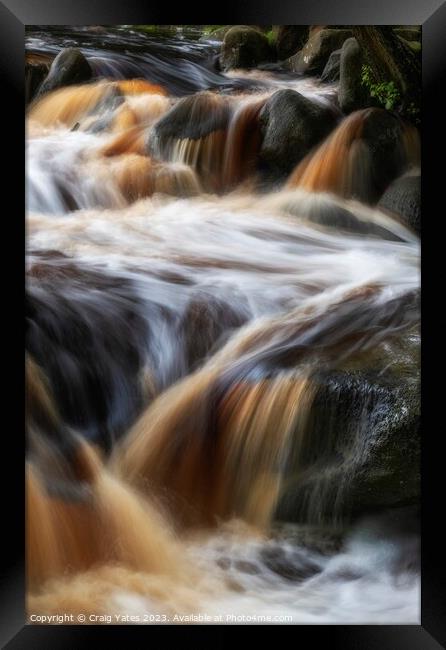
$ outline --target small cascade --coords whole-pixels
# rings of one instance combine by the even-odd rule
[[[290,188],[298,187],[313,192],[330,192],[346,198],[352,197],[365,202],[376,202],[389,182],[401,174],[408,168],[419,163],[419,140],[415,129],[402,123],[397,117],[381,109],[368,108],[353,113],[342,121],[338,128],[313,152],[309,154],[293,171],[287,183]],[[387,129],[391,135],[381,143],[379,137],[379,129]]]

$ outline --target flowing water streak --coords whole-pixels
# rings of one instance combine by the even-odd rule
[[[97,110],[101,104],[104,109],[107,101],[116,98],[116,85],[102,81],[95,83],[64,87],[45,95],[30,106],[28,116],[30,121],[34,121],[43,126],[54,126],[63,125],[71,129],[82,119],[90,113]]]
[[[137,126],[129,129],[111,140],[108,134],[96,135],[91,133],[66,131],[34,136],[28,143],[27,210],[56,214],[62,214],[68,211],[92,207],[124,207],[129,203],[157,192],[177,196],[198,194],[202,189],[193,170],[187,165],[176,163],[169,164],[151,160],[144,152],[145,128]],[[61,148],[53,146],[62,138],[65,146]]]
[[[172,102],[176,111],[184,104],[188,125],[184,134],[172,133],[165,139],[151,138],[152,126],[162,118],[172,103],[161,86],[137,80],[102,81],[59,89],[33,102],[28,110],[27,177],[27,204],[29,210],[56,213],[90,207],[119,207],[155,192],[165,192],[172,195],[194,195],[202,189],[221,192],[230,189],[252,176],[260,140],[260,133],[257,118],[263,103],[275,88],[261,94],[223,97],[208,92]],[[302,90],[319,99],[318,92],[310,85]],[[155,160],[148,158],[148,141]],[[120,158],[114,163],[107,161],[110,157]],[[125,155],[136,154],[140,159]],[[55,146],[63,140],[63,146]]]
[[[244,180],[255,173],[255,163],[261,142],[258,116],[266,100],[257,98],[241,102],[234,111],[229,125],[222,166],[222,184],[225,189],[231,189]]]
[[[178,491],[174,509],[179,521],[212,522],[216,513],[224,518],[238,514],[261,526],[267,524],[280,492],[290,440],[305,428],[306,401],[311,405],[311,385],[304,376],[278,370],[278,352],[300,320],[292,313],[269,324],[261,321],[228,344],[207,366],[159,398],[123,444],[130,451],[117,454],[116,465],[104,470],[106,479],[94,480],[90,489],[94,515],[92,522],[88,498],[76,506],[50,497],[50,510],[63,525],[58,534],[70,558],[38,550],[54,543],[54,517],[31,490],[30,511],[48,522],[32,542],[37,526],[30,522],[28,543],[38,575],[31,578],[41,587],[30,594],[28,612],[57,612],[63,598],[67,611],[151,613],[236,612],[255,612],[290,612],[304,621],[380,619],[373,593],[378,603],[383,589],[393,590],[384,567],[375,593],[369,575],[363,577],[363,586],[370,599],[370,608],[334,610],[320,594],[348,594],[351,587],[336,576],[333,563],[311,554],[312,570],[325,576],[296,588],[266,567],[257,554],[268,542],[254,543],[255,535],[239,535],[228,545],[219,534],[189,543],[185,538],[175,556],[201,558],[196,567],[199,587],[190,590],[187,578],[159,574],[155,559],[159,557],[150,499],[168,509]],[[271,206],[253,208],[253,198],[227,198],[227,218],[222,218],[222,203],[195,199],[171,203],[148,200],[134,205],[128,212],[81,212],[64,219],[30,215],[30,244],[67,250],[83,265],[98,265],[132,279],[147,298],[155,287],[170,307],[184,308],[195,284],[211,282],[214,293],[233,298],[234,280],[259,315],[272,309],[287,312],[292,295],[296,305],[306,297],[300,313],[316,307],[321,315],[350,288],[380,279],[382,303],[418,285],[417,244],[408,233],[406,243],[348,236],[313,227],[280,213],[271,218]],[[402,590],[393,592],[402,620],[413,619],[414,587],[412,583]],[[161,278],[168,269],[194,280],[190,285],[147,279],[141,270],[159,267]],[[272,343],[273,377],[250,375],[267,362]],[[222,555],[231,557],[235,567],[221,573],[214,562],[223,562]],[[60,565],[73,562],[74,579],[60,577]],[[176,546],[161,524],[162,551]],[[94,531],[98,525],[98,539],[119,540],[118,549],[112,544],[96,547]],[[216,399],[221,403],[220,420],[216,427],[212,414]],[[125,484],[129,479],[146,493],[143,498]],[[345,559],[347,568],[358,565],[354,552]],[[173,331],[171,342],[161,348],[179,350]],[[43,566],[36,556],[52,557],[50,566]],[[149,571],[133,570],[132,557]],[[222,549],[217,555],[206,550],[210,543]],[[139,481],[144,474],[149,480],[148,488]],[[237,547],[246,549],[237,561]],[[88,541],[80,531],[92,531]],[[265,264],[265,245],[271,252]],[[265,279],[258,291],[259,274]],[[71,237],[76,231],[83,237]]]
[[[238,98],[228,105],[230,112],[225,130],[219,129],[213,130],[204,136],[176,139],[172,139],[167,149],[163,151],[162,156],[170,160],[186,163],[196,170],[206,187],[217,192],[228,191],[255,173],[255,164],[261,140],[258,116],[268,96],[261,98],[255,97]]]
[[[76,461],[79,475],[83,472],[83,493],[77,483],[77,494],[59,496],[48,492],[43,480],[30,464],[27,469],[27,525],[28,579],[31,590],[38,590],[50,578],[59,577],[67,571],[77,573],[95,565],[117,565],[149,573],[177,576],[184,571],[177,546],[169,525],[169,520],[160,513],[157,507],[151,505],[148,499],[144,499],[107,471],[90,446],[79,442]]]
[[[287,217],[277,209],[279,204],[288,206],[291,200],[298,214],[300,204],[306,206],[311,197],[286,193],[277,197],[272,217],[272,199],[244,196],[215,200],[199,198],[174,202],[170,201],[146,200],[124,210],[110,211],[80,211],[62,219],[30,214],[28,220],[29,243],[34,250],[65,250],[86,266],[125,277],[131,282],[147,307],[148,322],[153,321],[154,313],[150,305],[156,302],[167,313],[176,314],[180,320],[192,300],[209,301],[210,296],[240,314],[242,323],[248,318],[286,310],[312,299],[327,305],[338,296],[362,284],[381,283],[391,294],[418,286],[417,262],[418,244],[411,234],[399,225],[397,231],[413,243],[396,242],[337,234],[327,229],[316,229],[295,217]],[[170,323],[166,317],[164,327],[154,334],[153,349],[163,342],[165,358],[156,356],[156,365],[162,373],[170,361],[168,350],[178,350],[177,319]],[[392,219],[382,216],[382,224],[392,224]],[[170,336],[159,340],[162,331]]]

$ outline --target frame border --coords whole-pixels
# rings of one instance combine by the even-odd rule
[[[433,305],[429,297],[431,281],[440,274],[435,262],[442,259],[441,238],[433,236],[434,216],[442,207],[439,189],[444,185],[444,173],[440,153],[435,157],[437,141],[444,130],[444,110],[439,100],[446,57],[446,0],[366,0],[360,4],[344,0],[335,3],[325,0],[282,0],[280,6],[272,0],[246,0],[242,6],[231,0],[224,7],[225,24],[319,24],[422,24],[423,118],[422,127],[422,191],[423,215],[432,222],[423,230],[422,251],[422,370],[438,355],[444,334],[436,312],[426,323],[424,316]],[[435,505],[435,497],[440,494],[444,462],[437,445],[438,423],[443,421],[441,387],[422,382],[422,429],[425,438],[422,448],[422,574],[421,625],[293,625],[301,641],[305,635],[312,644],[325,642],[328,646],[366,650],[377,648],[381,650],[434,650],[446,646],[446,621],[441,616],[444,593],[440,574],[444,564],[444,543],[432,517],[439,512]],[[3,95],[7,110],[6,130],[11,139],[7,153],[19,149],[24,141],[24,33],[26,24],[144,24],[150,20],[155,24],[170,24],[173,12],[159,6],[145,6],[144,0],[76,0],[0,0],[0,86],[8,90]],[[24,648],[40,649],[90,646],[91,640],[98,630],[104,642],[125,643],[130,635],[146,641],[156,628],[151,626],[33,626],[25,624],[24,605],[24,451],[24,438],[16,438],[7,451],[7,464],[12,471],[4,495],[4,562],[0,595],[2,628],[0,638],[3,647],[13,650]],[[23,158],[19,154],[12,169],[18,185],[14,194],[16,207],[10,218],[22,255],[25,227],[18,196],[24,197]],[[175,24],[199,24],[218,20],[214,12],[205,12],[184,4],[183,9],[175,10]],[[13,267],[7,266],[7,288],[11,297],[23,290],[25,277],[23,259],[19,254]],[[13,360],[9,377],[20,396],[24,394],[23,360],[16,349],[11,349]],[[155,626],[169,628],[172,633],[181,633],[181,643],[187,642],[193,628],[184,626]],[[6,342],[18,335],[19,327],[9,318],[5,318],[10,330]],[[24,430],[20,414],[10,431]],[[198,626],[204,638],[214,626]],[[244,633],[252,626],[234,626]]]

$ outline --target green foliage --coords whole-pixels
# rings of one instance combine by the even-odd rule
[[[274,47],[276,44],[277,38],[277,34],[275,31],[271,30],[265,34],[267,38],[270,45]]]
[[[401,93],[393,81],[379,83],[375,83],[372,74],[371,68],[363,64],[361,72],[361,83],[369,92],[370,96],[375,98],[379,104],[388,110],[394,110],[401,101]]]
[[[379,83],[375,83],[371,68],[367,65],[363,65],[361,72],[361,83],[368,91],[371,97],[381,106],[388,110],[398,110],[401,115],[417,126],[421,124],[421,114],[419,98],[413,97],[412,101],[407,101],[407,98],[403,98],[399,90],[393,81]]]

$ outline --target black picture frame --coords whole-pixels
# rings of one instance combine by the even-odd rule
[[[279,3],[272,0],[247,0],[239,5],[233,0],[205,12],[185,4],[174,11],[163,3],[149,4],[135,0],[0,0],[0,86],[3,91],[2,104],[7,113],[3,126],[3,156],[7,156],[7,166],[3,174],[3,192],[13,196],[12,206],[3,215],[8,234],[3,241],[4,248],[15,254],[3,271],[7,312],[4,346],[11,365],[5,372],[7,391],[18,395],[18,408],[4,407],[13,417],[5,435],[10,445],[3,455],[3,475],[9,474],[3,494],[3,538],[0,623],[2,647],[39,649],[91,647],[93,635],[100,634],[101,643],[129,644],[136,648],[151,641],[155,627],[37,626],[25,625],[24,602],[24,447],[21,408],[24,383],[20,335],[20,310],[11,308],[13,296],[20,296],[24,286],[23,242],[25,237],[23,164],[24,122],[24,28],[26,24],[121,24],[154,23],[196,24],[215,22],[218,9],[218,22],[229,24],[422,24],[423,90],[422,150],[422,198],[423,204],[422,259],[422,441],[422,625],[356,625],[292,626],[297,642],[328,647],[391,650],[433,650],[446,646],[446,617],[442,616],[444,597],[442,581],[444,551],[441,510],[443,459],[439,447],[443,432],[442,375],[438,381],[430,374],[439,364],[442,328],[442,293],[435,290],[435,278],[439,277],[442,254],[442,239],[437,233],[443,210],[440,193],[445,181],[439,143],[444,132],[444,113],[440,99],[446,56],[446,2],[439,0],[336,0],[286,0]],[[163,627],[161,632],[181,634],[181,643],[188,643],[197,627]],[[213,627],[202,626],[199,631],[203,639],[210,634],[225,643],[226,633],[215,635]],[[18,153],[13,163],[12,151]]]

